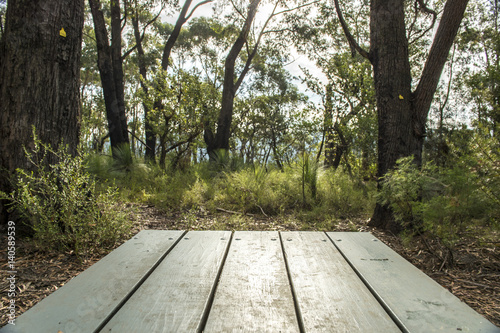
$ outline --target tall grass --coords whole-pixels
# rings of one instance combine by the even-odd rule
[[[138,162],[134,165],[128,165],[126,172],[113,166],[112,162],[96,155],[88,161],[88,167],[99,178],[115,184],[121,189],[122,196],[131,201],[152,204],[161,209],[169,211],[173,210],[186,212],[194,210],[215,211],[219,208],[233,211],[271,216],[296,215],[303,218],[306,223],[309,219],[314,221],[344,219],[369,215],[373,207],[373,198],[374,186],[362,186],[341,170],[325,170],[306,152],[295,162],[286,166],[281,170],[275,167],[259,165],[245,165],[242,161],[222,153],[217,155],[216,162],[196,164],[186,170],[165,172],[153,166],[146,166]]]

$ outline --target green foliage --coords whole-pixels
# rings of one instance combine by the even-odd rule
[[[114,153],[114,158],[108,155],[92,154],[87,155],[84,162],[85,170],[98,180],[98,184],[105,188],[109,186],[118,188],[122,200],[144,202],[149,198],[151,193],[153,193],[163,185],[159,182],[158,176],[164,173],[157,167],[142,163],[140,159],[134,156],[129,148],[121,149],[117,148]]]
[[[340,168],[336,170],[330,169],[325,171],[320,174],[318,181],[318,196],[320,211],[320,215],[328,215],[343,219],[355,217],[367,217],[373,212],[375,201],[374,195],[375,191],[375,183],[362,183],[358,180],[353,178]]]
[[[99,193],[95,180],[85,171],[82,156],[71,157],[64,147],[55,152],[50,146],[42,144],[35,137],[35,150],[31,153],[26,153],[28,160],[33,166],[33,171],[18,169],[15,184],[16,190],[6,197],[12,202],[11,210],[21,215],[23,221],[31,227],[34,233],[34,241],[43,249],[51,249],[72,251],[79,256],[85,255],[97,249],[113,246],[117,240],[129,233],[131,228],[130,211],[119,203],[116,188],[109,186],[103,191]],[[60,162],[45,167],[44,159],[49,155]]]
[[[471,168],[466,164],[456,164],[453,168],[439,170],[433,163],[425,163],[420,170],[413,162],[412,158],[404,158],[398,161],[397,168],[388,173],[384,178],[382,188],[378,198],[381,204],[388,204],[393,209],[396,219],[403,225],[407,232],[414,232],[416,226],[441,239],[444,245],[452,249],[464,233],[482,230],[486,227],[498,228],[500,207],[496,201],[495,195],[488,195],[494,188],[493,184],[484,184],[484,176],[479,175],[478,170]],[[498,170],[489,169],[489,171],[494,178],[498,176]]]
[[[238,159],[234,163],[232,157],[224,153],[219,155],[219,165],[207,162],[195,165],[183,171],[157,172],[153,168],[148,172],[130,171],[126,179],[116,173],[103,173],[108,177],[119,177],[106,179],[117,184],[123,193],[127,193],[127,199],[152,204],[167,211],[190,212],[194,211],[215,212],[219,208],[244,213],[272,216],[284,216],[304,212],[302,216],[305,223],[322,223],[331,225],[335,220],[361,216],[366,217],[373,209],[372,195],[374,187],[369,190],[340,170],[332,170],[324,171],[309,154],[281,170],[271,166],[244,164]],[[88,163],[95,172],[102,172],[102,158],[96,158]],[[99,179],[104,179],[101,173]]]
[[[238,172],[226,173],[224,179],[217,184],[218,192],[214,199],[217,204],[222,207],[227,206],[234,210],[253,213],[278,214],[282,213],[293,208],[300,198],[298,182],[293,181],[297,178],[293,174],[287,173],[283,173],[278,170],[274,169],[267,171],[262,167],[256,167],[244,168]]]
[[[223,149],[220,149],[214,152],[213,151],[212,161],[209,165],[212,171],[217,172],[227,172],[240,170],[244,165],[243,160],[237,156],[233,155],[227,150]]]

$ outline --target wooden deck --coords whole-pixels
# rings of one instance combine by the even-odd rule
[[[393,251],[369,233],[319,232],[294,232],[162,231],[144,230],[18,318],[15,325],[6,325],[0,332],[64,332],[334,332],[500,332],[500,330]]]

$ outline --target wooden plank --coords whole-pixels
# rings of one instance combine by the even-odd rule
[[[184,237],[144,283],[102,330],[102,332],[193,332],[198,331],[208,306],[210,298],[215,286],[231,235],[230,231],[191,231]]]
[[[410,332],[457,332],[457,331],[478,333],[483,332],[500,332],[499,329],[414,266],[369,233],[336,233],[327,233],[342,253],[381,302],[385,305],[400,324],[403,330]]]
[[[15,325],[7,325],[1,331],[2,333],[21,332],[93,332],[109,317],[118,306],[141,281],[182,235],[184,231],[160,231],[144,230],[106,256],[70,281],[15,320]]]
[[[281,236],[289,272],[302,322],[306,332],[401,332],[396,325],[359,278],[335,247],[325,233],[319,232],[282,232]]]
[[[235,232],[216,292],[214,300],[204,332],[299,332],[293,300],[285,266],[278,232],[255,232],[244,231]]]

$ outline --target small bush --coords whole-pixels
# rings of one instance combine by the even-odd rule
[[[385,176],[379,198],[381,204],[388,204],[392,208],[396,218],[405,228],[407,233],[420,228],[439,238],[448,249],[453,249],[464,233],[468,232],[472,229],[481,230],[478,226],[494,225],[497,223],[491,219],[494,206],[482,188],[482,181],[479,176],[474,170],[464,167],[466,165],[457,165],[453,168],[441,170],[431,163],[427,163],[420,169],[412,162],[412,158],[405,158],[398,161],[397,167]]]
[[[16,190],[8,195],[3,194],[12,204],[11,210],[15,210],[34,232],[34,240],[42,249],[71,250],[77,255],[81,256],[91,252],[95,248],[104,248],[113,246],[116,241],[130,232],[131,222],[129,217],[130,211],[122,207],[117,201],[117,188],[109,187],[103,192],[98,192],[95,180],[85,171],[82,156],[71,157],[64,148],[54,152],[51,147],[40,143],[35,137],[35,150],[32,154],[26,153],[28,160],[35,166],[32,173],[18,168],[15,183]],[[59,162],[49,166],[42,162],[46,154],[54,154]],[[40,153],[44,156],[40,160],[36,158]]]

